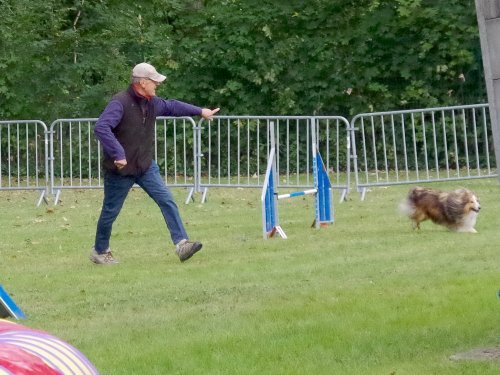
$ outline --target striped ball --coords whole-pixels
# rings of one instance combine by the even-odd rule
[[[99,373],[89,360],[80,352],[69,344],[45,332],[31,329],[24,326],[0,319],[0,375],[15,375],[19,374],[28,375],[98,375]]]

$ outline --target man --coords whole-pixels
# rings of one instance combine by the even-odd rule
[[[95,243],[89,259],[96,264],[114,264],[118,263],[111,253],[109,245],[112,227],[132,186],[136,183],[151,197],[160,208],[173,242],[176,246],[176,252],[182,262],[188,259],[203,247],[201,243],[189,240],[172,195],[161,177],[157,163],[153,160],[155,121],[157,116],[201,116],[206,119],[211,119],[220,109],[201,108],[187,103],[174,100],[166,100],[156,96],[156,89],[167,77],[158,73],[152,65],[145,63],[140,63],[133,68],[131,82],[128,89],[115,95],[101,114],[96,124],[94,132],[103,147],[104,154],[103,167],[105,172],[104,183],[104,197],[101,213],[97,225]]]

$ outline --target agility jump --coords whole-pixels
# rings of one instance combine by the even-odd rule
[[[270,130],[271,147],[268,158],[268,162],[261,197],[263,229],[263,238],[266,239],[272,237],[277,233],[282,239],[288,238],[279,223],[278,200],[300,196],[314,194],[315,196],[315,215],[314,226],[318,229],[323,226],[333,223],[333,207],[331,193],[331,184],[325,167],[320,154],[317,150],[315,121],[313,119],[311,123],[314,187],[315,188],[286,194],[278,194],[276,191],[278,184],[278,177],[276,167],[276,152],[274,128],[274,123],[270,121],[269,132]]]

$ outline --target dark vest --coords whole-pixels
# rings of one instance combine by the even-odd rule
[[[140,175],[150,168],[153,157],[154,146],[155,119],[156,119],[153,101],[141,97],[136,94],[131,86],[127,90],[116,94],[112,99],[119,101],[123,107],[123,116],[120,122],[113,130],[114,135],[125,150],[127,165],[122,169],[118,171],[114,164],[114,160],[106,158],[103,163],[104,169],[112,173],[123,175]]]

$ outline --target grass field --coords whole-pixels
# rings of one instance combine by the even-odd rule
[[[59,207],[36,206],[37,194],[30,192],[1,192],[0,282],[29,317],[22,324],[44,330],[67,341],[84,353],[104,375],[121,374],[315,374],[500,374],[500,361],[451,361],[450,355],[477,348],[500,347],[499,253],[500,243],[500,191],[497,179],[431,185],[438,188],[471,187],[479,196],[483,207],[476,226],[478,234],[457,234],[426,222],[419,233],[411,230],[409,222],[397,213],[398,202],[407,194],[408,186],[371,189],[364,202],[353,192],[343,204],[335,203],[335,223],[326,229],[312,230],[314,200],[310,195],[279,202],[281,223],[289,239],[262,240],[260,197],[258,189],[210,189],[207,203],[184,205],[186,190],[173,189],[190,236],[205,243],[202,251],[183,265],[175,255],[158,208],[140,189],[132,191],[114,227],[111,247],[121,263],[116,266],[97,266],[88,261],[103,191],[63,191]]]

